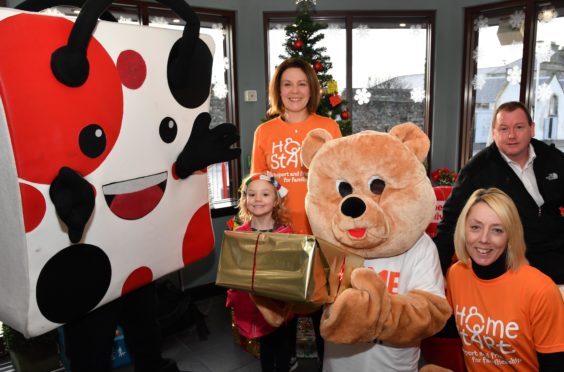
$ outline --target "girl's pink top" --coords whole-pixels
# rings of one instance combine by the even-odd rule
[[[276,328],[268,324],[247,292],[237,290],[229,289],[227,293],[226,307],[233,307],[233,313],[234,321],[241,335],[247,338],[257,338],[273,332]],[[291,228],[282,225],[275,228],[272,232],[281,233],[292,233]],[[251,227],[249,222],[238,227],[235,231],[246,232],[255,231]]]

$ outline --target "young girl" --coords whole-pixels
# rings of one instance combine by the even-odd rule
[[[247,292],[238,291],[229,289],[226,306],[233,308],[235,322],[242,336],[249,338],[258,338],[260,346],[260,358],[262,372],[288,372],[290,365],[290,355],[289,340],[293,335],[286,323],[277,328],[270,326],[265,320]],[[284,201],[287,191],[284,187],[280,185],[272,175],[256,173],[249,176],[242,182],[238,218],[244,223],[236,229],[236,231],[249,232],[254,231],[284,233],[292,233],[291,229],[288,225]]]

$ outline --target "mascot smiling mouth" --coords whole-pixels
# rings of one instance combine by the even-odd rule
[[[148,214],[158,205],[164,194],[166,187],[168,172],[161,173],[113,183],[102,186],[105,199],[111,211],[117,216],[123,219],[130,220],[134,220],[142,218]]]

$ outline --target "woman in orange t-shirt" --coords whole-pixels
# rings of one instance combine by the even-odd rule
[[[326,129],[335,138],[341,137],[339,126],[334,120],[316,114],[317,109],[321,95],[321,90],[317,75],[309,63],[301,58],[290,58],[281,63],[277,68],[270,82],[269,92],[270,108],[268,114],[276,117],[260,125],[255,131],[252,155],[251,173],[260,173],[271,172],[276,178],[289,192],[286,204],[290,214],[291,223],[294,233],[303,234],[311,234],[311,229],[307,220],[305,209],[305,197],[307,190],[307,168],[302,164],[300,155],[302,143],[309,131],[318,128]]]
[[[509,197],[498,188],[477,189],[468,200],[457,222],[454,238],[456,254],[459,260],[447,273],[447,296],[452,307],[458,332],[461,338],[466,367],[470,371],[503,371],[507,370],[530,371],[560,371],[564,365],[564,301],[555,283],[547,276],[528,264],[526,259],[522,225],[515,205]]]
[[[290,224],[295,234],[312,234],[305,210],[305,198],[307,190],[307,170],[301,161],[301,149],[302,143],[306,136],[311,130],[319,128],[325,129],[335,138],[341,137],[340,128],[334,120],[315,114],[321,97],[321,88],[315,71],[308,62],[300,58],[291,58],[282,62],[276,69],[269,86],[269,99],[270,103],[269,116],[276,117],[260,125],[255,131],[252,155],[251,173],[260,173],[271,172],[282,185],[289,191],[286,202],[286,206],[290,213]],[[322,311],[321,309],[311,315],[316,336],[317,353],[322,364],[324,345],[319,332],[319,327]],[[290,341],[295,354],[295,348],[296,336],[295,332]],[[296,363],[296,358],[292,357],[292,371]],[[293,329],[295,330],[297,318],[294,318]]]

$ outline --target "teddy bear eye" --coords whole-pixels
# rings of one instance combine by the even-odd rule
[[[371,192],[377,195],[378,195],[382,194],[385,187],[385,181],[381,179],[381,178],[377,176],[374,176],[370,178],[369,183],[369,187]]]
[[[337,190],[342,197],[352,194],[353,190],[352,185],[346,181],[344,180],[337,180],[336,184]]]

